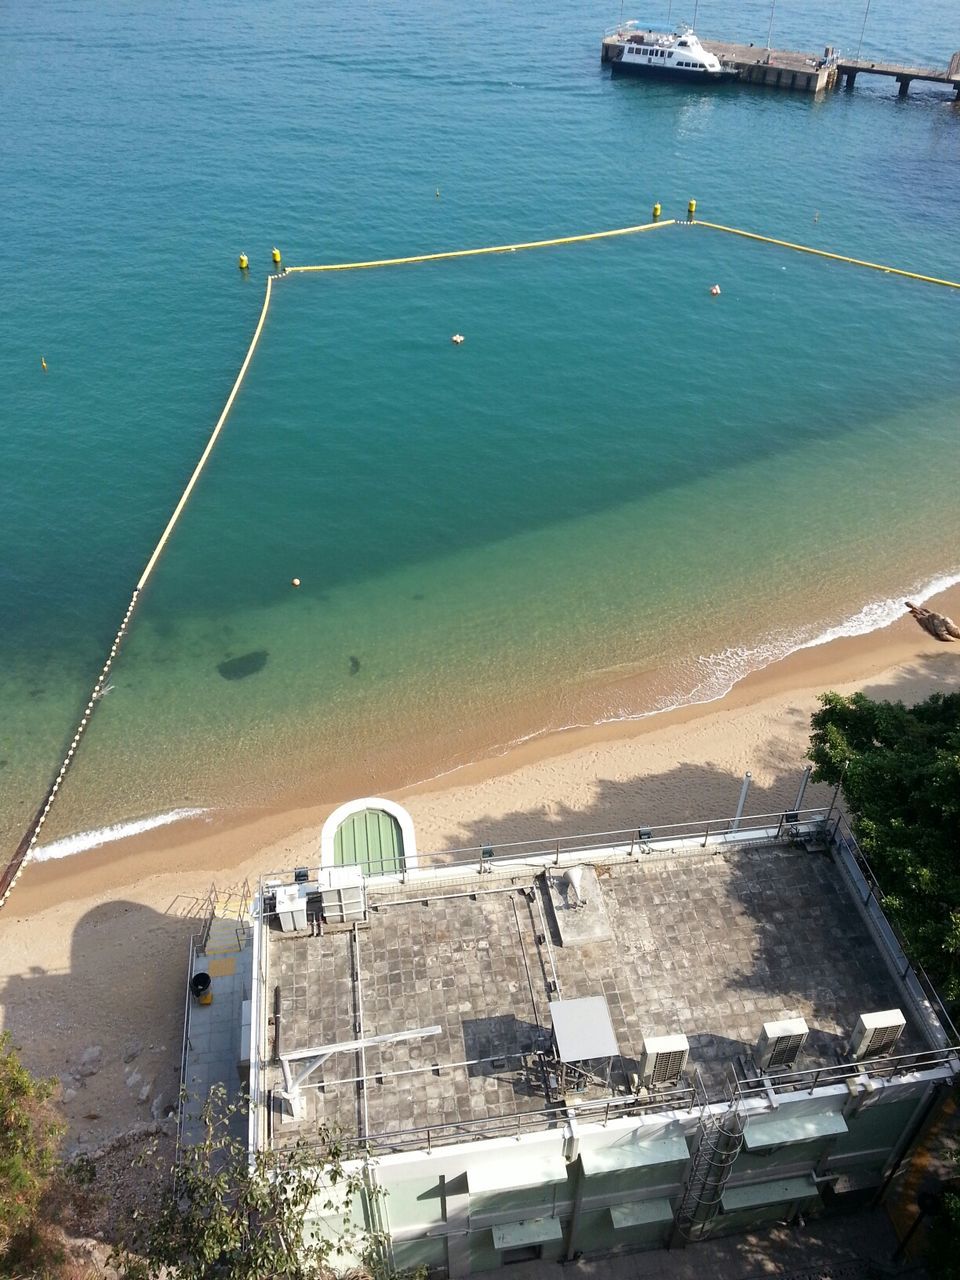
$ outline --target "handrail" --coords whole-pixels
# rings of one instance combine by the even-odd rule
[[[854,859],[870,890],[870,895],[875,901],[897,942],[910,961],[910,965],[927,998],[937,1007],[939,1019],[951,1036],[954,1045],[960,1045],[960,1035],[939,993],[920,962],[911,958],[908,942],[899,928],[887,915],[883,908],[883,901],[886,895],[870,863],[860,847],[849,823],[841,813],[838,818],[831,837],[834,843],[842,843]]]
[[[190,936],[188,944],[188,957],[186,991],[184,1008],[180,1071],[180,1085],[178,1093],[177,1121],[176,1126],[176,1162],[179,1167],[185,1102],[186,1066],[189,1037],[188,1032],[191,1008],[190,1002],[191,998],[190,980],[193,975],[193,968],[197,949],[196,946],[197,934]]]
[[[591,1099],[535,1110],[500,1113],[471,1120],[451,1121],[371,1134],[360,1144],[369,1152],[385,1148],[396,1150],[409,1146],[424,1147],[429,1151],[434,1144],[445,1144],[479,1135],[487,1138],[498,1133],[517,1134],[524,1130],[556,1127],[565,1123],[571,1111],[580,1121],[605,1123],[621,1115],[671,1110],[688,1109],[693,1106],[696,1094],[695,1085],[685,1085],[644,1098],[634,1095]]]
[[[731,1081],[735,1098],[739,1101],[754,1096],[769,1093],[770,1089],[781,1092],[814,1091],[817,1087],[841,1082],[857,1076],[877,1077],[906,1075],[953,1063],[955,1071],[960,1065],[960,1053],[954,1046],[943,1049],[919,1051],[914,1053],[886,1055],[860,1061],[838,1063],[792,1071],[762,1074],[758,1078],[748,1080],[732,1073]]]

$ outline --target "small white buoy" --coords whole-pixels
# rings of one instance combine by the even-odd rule
[[[301,584],[301,580],[297,577],[291,578],[291,585],[295,588],[299,588]]]
[[[451,341],[456,345],[462,344],[465,340],[464,336],[458,333],[453,335]]]
[[[710,292],[712,296],[720,296],[721,292],[720,286],[717,284],[715,284],[711,287]]]

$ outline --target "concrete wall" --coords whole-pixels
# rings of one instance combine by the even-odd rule
[[[608,1125],[561,1127],[542,1133],[383,1157],[374,1163],[373,1177],[383,1193],[378,1217],[391,1238],[397,1267],[426,1266],[433,1274],[459,1276],[496,1268],[505,1260],[494,1239],[494,1228],[523,1223],[521,1231],[542,1232],[544,1220],[556,1220],[564,1238],[544,1240],[538,1247],[543,1259],[663,1247],[673,1224],[662,1219],[665,1204],[675,1213],[690,1166],[690,1158],[677,1159],[678,1142],[692,1153],[697,1141],[699,1115],[691,1112],[663,1117],[611,1121]],[[747,1128],[753,1125],[756,1142],[766,1123],[788,1139],[740,1151],[726,1185],[758,1200],[751,1208],[719,1213],[704,1234],[723,1236],[822,1208],[819,1187],[832,1187],[835,1201],[842,1201],[845,1187],[879,1186],[917,1125],[934,1091],[929,1079],[834,1085],[811,1094],[778,1094],[776,1108],[764,1096],[747,1103]],[[786,1179],[813,1179],[794,1200],[763,1203]],[[805,1136],[823,1126],[840,1128],[840,1133]]]

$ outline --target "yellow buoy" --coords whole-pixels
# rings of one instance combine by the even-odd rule
[[[239,269],[246,271],[249,266],[249,261],[247,255],[241,252],[238,259],[238,263]]]
[[[278,248],[275,245],[272,251],[272,260],[275,264],[279,265],[281,262],[281,254]]]
[[[692,220],[695,214],[697,205],[696,199],[690,199],[688,203],[688,217]]]
[[[47,364],[44,357],[41,355],[41,366],[43,371],[46,372],[47,370]]]
[[[653,206],[652,212],[652,216],[654,220],[658,219],[661,215],[661,206],[660,202],[656,202]]]

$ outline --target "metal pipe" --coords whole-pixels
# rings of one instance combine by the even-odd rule
[[[812,771],[812,765],[807,765],[804,769],[795,800],[791,812],[799,812],[803,799]]]
[[[521,954],[526,975],[531,999],[534,1017],[538,1030],[543,1032],[538,1013],[536,1000],[529,967],[525,951],[521,924],[515,898],[512,902],[520,944]]]
[[[731,832],[736,832],[739,828],[741,818],[743,814],[744,808],[752,777],[751,771],[747,771],[744,776],[735,816],[730,827]]]
[[[426,900],[437,901],[442,901],[467,897],[471,898],[488,894],[513,893],[520,892],[532,887],[530,884],[514,883],[512,885],[496,888],[471,890],[449,894],[435,893],[422,893],[410,898],[374,902],[372,905],[377,908],[381,907],[418,904],[422,903]]]
[[[361,1081],[366,1079],[366,1066],[363,1018],[363,1003],[360,970],[360,956],[358,924],[354,922],[352,931],[354,947],[356,1006],[355,1034],[361,1042],[359,1050]],[[367,1091],[365,1086],[361,1088],[362,1102],[358,1117],[362,1127],[359,1137],[366,1137],[369,1131],[369,1120]]]
[[[332,1079],[324,1078],[323,1088],[331,1088],[335,1086],[364,1082],[381,1083],[389,1079],[416,1074],[423,1074],[437,1070],[444,1071],[496,1062],[526,1058],[526,1054],[507,1054],[448,1063],[433,1063],[411,1068]],[[319,1087],[321,1082],[304,1084],[303,1088]]]
[[[771,47],[772,30],[774,19],[776,0],[772,0],[766,47],[769,51]]]
[[[533,889],[538,910],[555,986],[558,998],[562,998],[562,993],[555,963],[552,943],[549,930],[546,921],[539,893],[536,892],[536,884]]]

